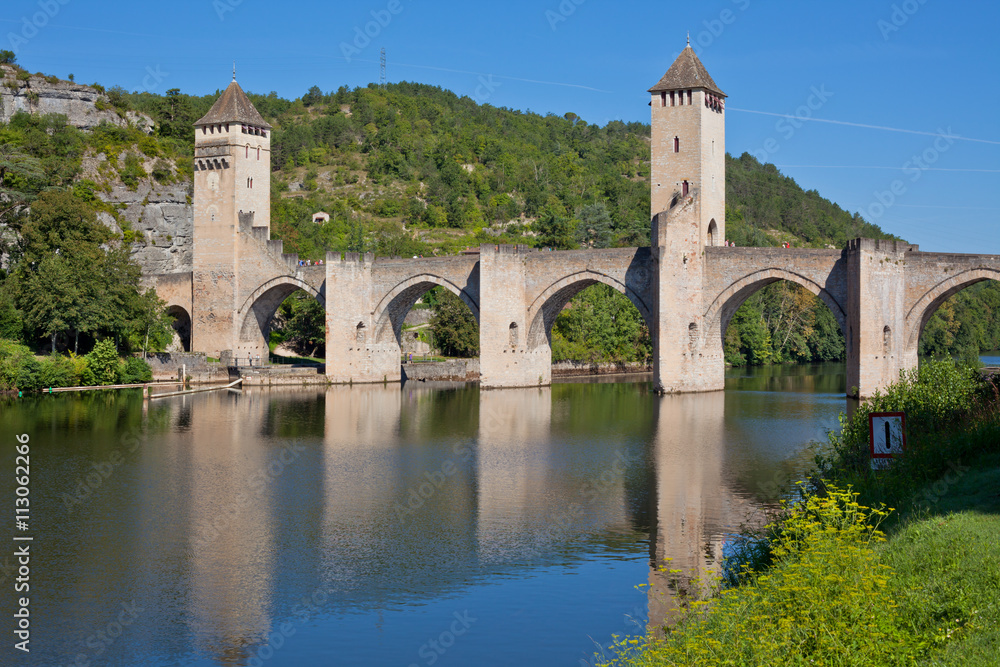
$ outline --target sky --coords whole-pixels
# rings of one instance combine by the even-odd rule
[[[963,0],[842,0],[838,2],[766,2],[762,0],[656,1],[558,0],[486,2],[411,0],[372,0],[268,3],[261,0],[175,0],[169,3],[5,0],[0,22],[0,49],[13,49],[24,68],[90,83],[163,93],[172,87],[197,96],[222,90],[231,79],[234,59],[240,84],[248,91],[298,98],[315,84],[326,91],[378,82],[380,51],[386,49],[387,81],[414,81],[436,85],[499,107],[562,115],[571,111],[592,124],[617,120],[649,122],[648,92],[686,45],[687,37],[717,84],[727,95],[727,151],[736,156],[746,152],[773,164],[800,183],[927,251],[1000,254],[1000,112],[1000,42],[994,32],[1000,21],[1000,3]]]

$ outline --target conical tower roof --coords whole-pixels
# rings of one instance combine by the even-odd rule
[[[205,116],[198,120],[194,126],[198,126],[225,123],[240,123],[270,129],[271,127],[263,118],[255,108],[247,96],[234,78],[234,79]]]
[[[658,83],[648,91],[654,93],[673,90],[684,89],[703,88],[723,97],[727,97],[717,86],[689,44],[688,44]]]

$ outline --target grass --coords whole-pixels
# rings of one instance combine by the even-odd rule
[[[675,627],[664,629],[664,635],[621,639],[604,665],[823,665],[840,666],[923,665],[1000,665],[1000,392],[968,370],[937,362],[926,365],[860,408],[839,434],[831,437],[832,451],[816,461],[824,478],[800,487],[800,499],[786,504],[782,514],[758,539],[747,540],[732,584],[707,601],[693,603]],[[867,446],[867,415],[870,411],[905,409],[908,416],[909,450],[890,470],[873,474],[863,454]]]

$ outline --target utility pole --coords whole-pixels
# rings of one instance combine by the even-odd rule
[[[381,50],[380,65],[380,74],[379,87],[384,90],[386,86],[386,50],[383,46]]]

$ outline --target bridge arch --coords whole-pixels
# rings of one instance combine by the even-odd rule
[[[237,320],[239,324],[239,342],[258,342],[262,336],[266,339],[268,325],[282,303],[291,295],[300,290],[305,291],[318,301],[322,307],[326,308],[325,285],[318,290],[304,281],[293,276],[285,275],[270,279],[253,291],[244,301],[237,313]]]
[[[477,296],[444,277],[429,273],[423,273],[408,278],[398,283],[384,295],[373,312],[374,330],[374,342],[379,343],[400,343],[402,325],[407,315],[417,300],[434,287],[443,287],[460,298],[470,310],[478,323],[480,319],[480,310]]]
[[[818,297],[828,306],[845,337],[847,332],[845,307],[830,291],[806,276],[782,268],[773,267],[753,272],[733,282],[717,295],[704,315],[706,336],[718,336],[720,340],[724,338],[730,322],[737,311],[749,297],[767,285],[783,280],[799,285]]]
[[[651,307],[630,287],[616,278],[594,270],[588,269],[568,275],[553,283],[534,299],[527,312],[528,329],[526,342],[529,352],[549,342],[549,338],[552,327],[558,315],[572,298],[585,289],[599,283],[607,285],[628,297],[639,312],[650,332],[654,331],[654,319]]]
[[[939,282],[924,293],[907,312],[905,319],[905,324],[907,328],[907,348],[915,354],[918,347],[920,337],[925,327],[938,308],[949,298],[960,291],[975,284],[989,280],[1000,281],[1000,270],[992,268],[982,267],[961,272]]]
[[[174,319],[171,325],[179,341],[184,352],[191,352],[191,317],[189,311],[182,306],[174,304],[167,307],[166,314]]]

